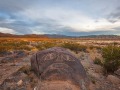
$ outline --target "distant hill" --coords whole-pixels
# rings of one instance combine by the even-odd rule
[[[69,36],[56,34],[43,34],[46,36],[50,38],[74,38],[76,36]]]
[[[22,35],[18,35],[6,33],[1,33],[0,31],[0,37],[27,37],[40,38],[72,38],[72,36],[61,35],[57,34],[30,34]]]
[[[116,35],[96,35],[82,36],[70,36],[55,34],[30,34],[22,35],[18,35],[6,33],[0,33],[0,37],[12,37],[21,38],[19,37],[28,38],[71,38],[84,39],[120,39],[120,36]]]
[[[91,35],[87,36],[81,36],[78,38],[89,38],[102,39],[120,39],[120,36],[116,35]]]
[[[8,37],[17,36],[12,34],[6,33],[1,33],[0,31],[0,37]]]
[[[47,36],[43,35],[31,34],[22,35],[18,35],[6,33],[0,33],[0,37],[10,37],[23,38],[49,38]]]

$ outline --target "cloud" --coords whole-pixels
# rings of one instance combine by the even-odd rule
[[[17,32],[15,30],[7,28],[4,28],[0,27],[0,32],[5,33],[16,34]]]
[[[59,34],[65,34],[70,35],[75,34],[73,35],[80,34],[81,36],[81,33],[84,34],[86,33],[86,35],[90,34],[94,33],[93,34],[109,32],[116,33],[119,29],[117,28],[120,28],[120,21],[119,23],[120,15],[120,8],[119,10],[120,4],[119,6],[118,0],[59,0],[61,1],[55,0],[36,0],[32,1],[28,0],[19,0],[21,1],[13,0],[3,0],[5,1],[0,0],[0,27],[2,28],[6,28],[11,29],[15,31],[19,34],[28,34],[32,33],[43,34],[50,33]],[[88,7],[85,6],[87,5]]]
[[[27,0],[16,0],[18,1],[14,0],[3,0],[5,1],[1,0],[0,1],[0,11],[5,12],[13,13],[17,12],[22,11],[27,8],[29,8],[32,4],[33,6],[35,2],[33,2],[38,0],[31,1]]]
[[[113,12],[109,14],[107,18],[109,22],[114,23],[120,21],[120,7],[117,7]]]
[[[67,29],[63,29],[67,27],[70,28],[66,30],[72,31],[71,30],[75,32],[84,32],[101,31],[113,31],[116,29],[114,28],[120,27],[120,22],[114,24],[109,22],[109,21],[104,18],[100,18],[96,20],[99,22],[96,22],[94,18],[92,18],[89,16],[88,16],[82,12],[74,10],[75,11],[69,10],[64,9],[64,10],[60,8],[56,8],[56,9],[51,8],[49,9],[43,9],[44,12],[42,14],[40,9],[40,11],[35,9],[29,9],[29,10],[22,13],[22,14],[26,16],[30,15],[29,17],[30,19],[35,21],[40,22],[41,27],[44,27],[41,30],[45,28],[50,29],[48,30],[54,31],[55,28],[56,31],[60,30],[64,30],[64,31]],[[33,14],[32,12],[33,11],[37,14]]]

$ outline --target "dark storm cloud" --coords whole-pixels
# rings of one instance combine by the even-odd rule
[[[11,29],[15,30],[18,34],[28,33],[31,32],[29,28],[33,26],[34,24],[33,23],[29,23],[29,21],[17,20],[16,21],[15,16],[13,20],[13,18],[8,18],[0,17],[0,27]]]
[[[27,0],[0,0],[0,11],[7,12],[16,12],[21,11],[27,8],[33,4],[34,4],[34,0],[33,1]]]
[[[18,34],[29,34],[35,31],[39,31],[37,32],[42,31],[44,31],[44,33],[59,33],[64,30],[65,30],[67,29],[62,26],[58,24],[57,23],[56,21],[49,19],[40,19],[37,21],[31,21],[33,22],[29,21],[25,20],[26,21],[20,20],[16,20],[16,18],[14,22],[14,19],[10,19],[8,20],[9,22],[6,22],[7,19],[6,18],[2,18],[1,17],[2,21],[0,21],[0,27],[7,28],[15,30]],[[11,22],[9,21],[13,20],[13,22]]]
[[[24,20],[26,19],[24,19],[18,15],[20,11],[21,12],[25,10],[25,9],[30,8],[28,7],[32,5],[30,4],[34,4],[34,2],[29,0],[0,0],[0,27],[5,28],[11,29],[15,30],[18,34],[22,34],[31,32],[29,28],[31,26],[33,26],[28,22]]]
[[[109,20],[107,21],[111,21],[109,22],[114,23],[120,20],[120,7],[117,7],[113,12],[109,14],[107,19]]]

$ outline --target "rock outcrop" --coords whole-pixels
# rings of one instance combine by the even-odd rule
[[[40,80],[36,88],[36,90],[88,90],[90,82],[87,76],[83,66],[82,65],[78,59],[67,50],[63,48],[57,47],[53,47],[55,48],[52,48],[38,52],[31,58],[31,67],[36,74]]]

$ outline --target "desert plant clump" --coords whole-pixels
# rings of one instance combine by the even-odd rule
[[[36,47],[38,50],[42,50],[47,49],[53,47],[55,47],[57,45],[53,42],[41,42],[40,44],[36,45]]]
[[[99,46],[95,46],[91,45],[90,44],[89,49],[93,50],[91,49],[95,49],[100,50],[103,48]]]
[[[103,58],[104,58],[103,62],[103,66],[105,69],[105,71],[111,73],[118,69],[120,66],[120,47],[119,47],[115,45],[110,45],[108,46],[103,48],[102,53]]]
[[[86,48],[86,46],[75,43],[67,42],[69,43],[64,43],[60,46],[66,48],[67,48],[77,53],[80,51],[86,51],[87,46]]]
[[[30,51],[32,48],[28,46],[29,44],[29,42],[28,41],[16,40],[12,39],[14,40],[9,39],[11,40],[3,40],[5,39],[1,40],[0,38],[0,55],[1,55],[10,51],[17,50],[23,50]]]
[[[95,57],[94,64],[101,65],[102,67],[102,62],[99,58]]]

